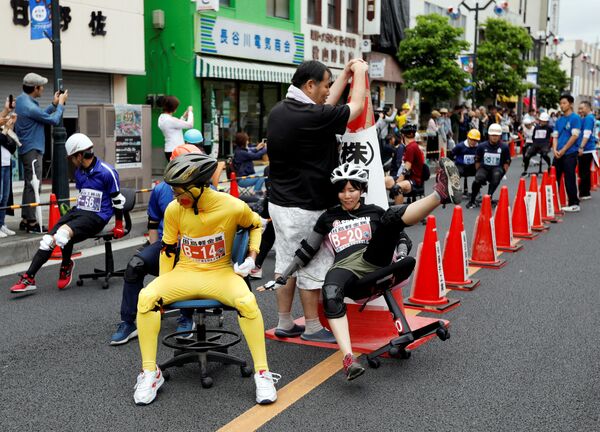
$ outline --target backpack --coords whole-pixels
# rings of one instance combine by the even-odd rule
[[[430,169],[427,163],[425,163],[423,164],[422,173],[422,182],[424,182],[428,180],[430,178],[431,174]]]

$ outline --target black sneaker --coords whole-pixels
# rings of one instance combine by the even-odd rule
[[[24,231],[26,231],[28,225],[26,221],[22,220],[21,221],[19,225],[19,230]]]
[[[37,223],[33,225],[31,225],[27,224],[27,233],[36,234],[46,234],[48,230],[46,226],[41,226]]]
[[[346,377],[348,381],[354,380],[356,378],[360,376],[365,373],[365,368],[360,364],[352,354],[346,354],[343,359],[343,366]]]
[[[456,204],[460,204],[462,197],[462,189],[460,175],[458,170],[453,162],[447,158],[441,158],[439,161],[439,168],[437,173],[436,182],[433,188],[440,196],[442,204],[446,204],[451,203]]]
[[[477,207],[476,203],[471,201],[467,203],[466,206],[467,209],[472,209]]]

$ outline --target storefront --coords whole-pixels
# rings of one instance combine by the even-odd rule
[[[236,132],[244,131],[249,135],[251,142],[256,143],[266,137],[267,118],[270,111],[277,102],[284,98],[297,64],[304,60],[304,38],[302,34],[227,18],[204,15],[200,15],[197,27],[195,50],[198,54],[195,75],[201,80],[202,102],[202,127],[206,142],[219,143],[219,155],[232,154]],[[247,60],[262,60],[260,62]]]
[[[396,60],[391,56],[387,54],[378,52],[372,52],[367,54],[367,60],[369,64],[369,72],[372,103],[375,108],[383,108],[386,106],[395,106],[399,108],[407,99],[406,93],[399,90],[403,82],[401,70]]]

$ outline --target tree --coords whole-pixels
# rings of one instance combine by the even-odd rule
[[[458,56],[461,51],[468,49],[469,44],[460,37],[464,30],[450,26],[447,17],[436,14],[417,16],[417,25],[413,28],[407,30],[405,39],[400,42],[397,55],[401,66],[404,70],[402,74],[407,87],[417,90],[426,98],[433,103],[439,100],[445,100],[457,95],[465,85],[465,81],[470,76],[463,71],[457,61]]]
[[[488,98],[495,100],[498,95],[512,96],[521,94],[529,87],[524,81],[526,74],[527,63],[523,58],[524,54],[532,48],[532,40],[525,29],[514,25],[502,19],[490,18],[484,23],[485,33],[485,40],[480,44],[477,54],[477,81],[478,95],[481,99]]]
[[[569,86],[569,80],[565,71],[560,68],[560,61],[546,57],[541,60],[541,62],[538,74],[538,86],[537,95],[538,105],[548,108],[552,108],[558,105],[561,93]]]

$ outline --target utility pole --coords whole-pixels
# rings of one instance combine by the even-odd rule
[[[480,2],[476,2],[474,7],[468,5],[465,0],[463,0],[458,7],[464,6],[469,12],[475,12],[475,27],[473,47],[473,71],[472,75],[473,85],[473,103],[476,104],[477,102],[476,98],[477,94],[477,60],[478,38],[479,28],[478,30],[479,20],[479,12],[487,9],[491,5],[496,3],[495,0],[489,0],[484,6],[480,6]]]
[[[61,117],[60,122],[58,126],[53,127],[52,175],[52,192],[56,195],[57,199],[62,199],[69,198],[68,171],[65,146],[66,136],[66,131]],[[52,26],[52,36],[51,40],[52,44],[54,85],[54,92],[59,91],[63,91],[62,68],[61,61],[61,40],[60,36],[61,28],[61,24],[59,0],[51,0]]]
[[[580,50],[578,53],[569,55],[570,54],[564,53],[563,54],[564,56],[571,59],[571,64],[570,83],[570,93],[572,96],[573,92],[574,73],[575,63],[575,59],[579,57],[584,54],[584,52]]]

